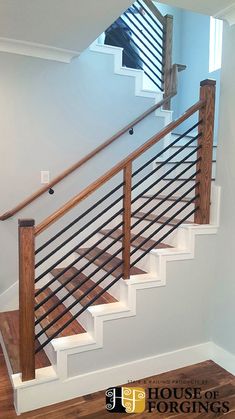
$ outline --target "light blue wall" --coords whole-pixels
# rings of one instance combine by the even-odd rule
[[[210,29],[210,17],[205,15],[195,13],[187,11],[182,11],[181,28],[181,63],[182,63],[187,65],[187,69],[181,77],[179,87],[178,110],[180,114],[182,113],[199,99],[199,89],[200,81],[211,77],[217,81],[217,89],[219,90],[220,80],[220,70],[209,74],[209,51]],[[217,124],[216,122],[215,138],[217,138]],[[219,91],[217,93],[217,98],[219,98]],[[217,113],[218,111],[218,99],[217,101]]]
[[[187,70],[179,74],[179,85],[177,98],[173,102],[172,108],[174,112],[174,117],[178,117],[194,103],[198,100],[199,94],[199,89],[200,81],[210,77],[217,80],[217,95],[216,112],[218,116],[219,99],[220,89],[220,70],[209,74],[209,51],[210,29],[210,17],[205,15],[200,14],[158,3],[155,3],[163,15],[168,14],[172,14],[174,18],[173,49],[173,63],[187,64]],[[217,141],[217,127],[218,123],[216,122],[215,133],[215,141]],[[216,117],[216,121],[218,121],[218,117]]]
[[[159,10],[162,14],[164,16],[168,14],[174,16],[173,37],[173,55],[172,59],[173,63],[181,63],[181,37],[182,15],[183,10],[179,8],[175,8],[165,4],[160,3],[156,3],[157,6]],[[174,116],[176,116],[180,113],[178,112],[179,106],[179,96],[177,95],[172,101],[172,108],[174,112]],[[182,78],[182,74],[179,74],[179,79]]]

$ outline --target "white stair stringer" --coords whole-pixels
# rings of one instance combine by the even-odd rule
[[[163,94],[160,90],[158,91],[149,90],[143,88],[144,82],[144,72],[141,70],[124,67],[122,65],[122,54],[123,48],[112,46],[99,44],[97,40],[88,48],[94,52],[102,54],[108,54],[114,56],[114,74],[135,78],[135,96],[153,99],[154,103],[159,103],[163,98]],[[164,118],[164,126],[168,125],[172,120],[172,116],[173,112],[169,110],[165,110],[161,108],[155,111],[155,116],[162,118]]]
[[[55,339],[51,343],[56,354],[57,363],[56,367],[48,367],[37,370],[35,380],[22,383],[20,374],[11,375],[11,379],[14,390],[16,412],[21,413],[104,389],[110,386],[125,384],[128,378],[139,379],[175,368],[178,368],[208,359],[209,353],[212,354],[211,344],[207,342],[201,345],[197,345],[170,353],[165,353],[151,357],[146,356],[145,358],[124,364],[117,364],[100,368],[99,363],[95,364],[95,368],[76,375],[69,375],[68,363],[78,353],[78,364],[80,355],[88,355],[92,352],[95,360],[97,349],[103,348],[110,336],[104,335],[104,325],[108,322],[114,328],[118,319],[135,318],[137,313],[136,309],[137,293],[149,288],[167,287],[167,262],[172,261],[182,261],[193,259],[195,254],[195,248],[196,236],[216,234],[219,225],[220,189],[217,185],[212,187],[211,225],[183,225],[179,227],[175,239],[176,248],[170,249],[152,250],[149,255],[149,274],[132,276],[130,280],[120,280],[120,302],[103,305],[92,306],[88,309],[93,321],[93,327],[89,332],[79,335]]]

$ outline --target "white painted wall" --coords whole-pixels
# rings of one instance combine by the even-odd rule
[[[219,125],[219,142],[217,164],[217,181],[222,187],[221,216],[221,226],[219,230],[217,241],[216,276],[216,281],[213,286],[212,292],[214,297],[213,326],[213,340],[222,347],[234,354],[235,352],[235,284],[234,265],[235,243],[234,239],[235,235],[235,196],[234,192],[235,178],[235,122],[234,118],[235,100],[235,82],[234,78],[235,60],[234,53],[235,31],[235,26],[230,27],[226,24],[224,30],[224,44],[223,59],[221,79],[221,89]]]
[[[1,91],[0,104],[1,123],[0,128],[0,174],[1,178],[0,189],[0,212],[6,211],[40,187],[40,170],[50,170],[53,177],[68,167],[154,104],[154,99],[135,96],[135,77],[114,75],[114,56],[87,51],[69,65],[49,61],[3,53],[0,54],[1,71],[0,78],[0,87]],[[55,188],[55,196],[46,195],[12,219],[0,223],[0,294],[18,279],[17,268],[17,218],[32,217],[38,222],[55,210],[134,149],[145,141],[162,127],[164,121],[152,115],[136,129],[134,136],[126,135],[110,149],[100,155],[76,174]],[[75,219],[77,210],[73,214]]]
[[[209,78],[215,79],[217,84],[216,107],[216,116],[215,137],[217,142],[217,126],[219,106],[220,84],[220,70],[209,73],[209,52],[210,30],[210,17],[202,14],[191,12],[186,10],[182,10],[181,23],[181,35],[180,62],[187,65],[187,70],[182,73],[179,84],[178,107],[178,115],[181,114],[199,99],[199,91],[200,81]],[[185,124],[186,129],[189,127]]]

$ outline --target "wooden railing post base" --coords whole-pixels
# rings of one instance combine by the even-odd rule
[[[130,260],[131,238],[131,200],[132,178],[132,163],[128,163],[124,169],[124,189],[123,212],[123,267],[123,279],[130,279]]]
[[[34,283],[35,279],[34,275],[35,261],[35,224],[34,220],[19,220],[19,325],[20,345],[19,349],[20,353],[20,365],[22,376],[22,381],[34,380],[35,376],[35,329],[34,310],[35,298]]]

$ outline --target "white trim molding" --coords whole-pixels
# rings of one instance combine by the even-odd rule
[[[232,374],[234,374],[235,357],[210,341],[193,346],[178,349],[174,351],[140,359],[123,364],[118,365],[114,365],[108,368],[97,370],[62,380],[57,376],[53,368],[49,367],[37,370],[36,379],[29,382],[22,383],[18,374],[12,376],[12,381],[14,389],[16,412],[19,414],[49,405],[106,389],[112,386],[122,385],[128,382],[143,379],[152,376],[193,365],[208,360],[212,360]]]
[[[63,49],[55,47],[48,45],[40,44],[26,41],[7,38],[0,37],[0,51],[10,53],[28,56],[43,59],[55,61],[65,63],[70,63],[73,58],[79,56],[81,52],[67,49]]]
[[[215,14],[214,17],[219,19],[226,20],[231,26],[235,24],[235,3],[234,3],[229,6],[223,9]]]

